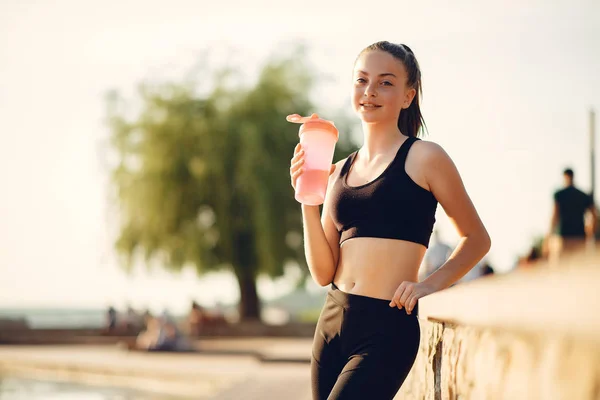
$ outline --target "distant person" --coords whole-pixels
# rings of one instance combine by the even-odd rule
[[[574,251],[580,251],[584,249],[587,237],[593,237],[595,233],[597,216],[595,206],[591,196],[585,193],[574,186],[574,173],[572,169],[568,168],[563,171],[565,186],[563,189],[559,190],[554,193],[554,204],[549,236],[557,235],[558,241],[553,244],[550,251],[556,256],[562,254]],[[588,212],[591,220],[590,226],[586,229],[585,219]]]
[[[112,306],[109,306],[106,316],[106,329],[107,333],[111,333],[115,331],[117,327],[117,313],[116,309]]]
[[[197,302],[193,301],[192,303],[190,312],[188,318],[189,329],[190,335],[195,336],[199,336],[202,330],[204,319],[204,313],[202,308]]]
[[[141,350],[146,350],[155,347],[160,333],[160,329],[161,321],[157,318],[148,313],[144,317],[144,322],[145,328],[138,335],[136,339],[135,344],[133,348]]]
[[[539,261],[543,259],[542,251],[536,246],[531,246],[530,250],[526,256],[520,258],[517,267],[522,268],[528,268],[536,265]]]
[[[189,351],[193,350],[193,346],[188,337],[179,330],[175,322],[172,318],[161,319],[160,322],[160,330],[155,344],[148,349],[150,351]]]
[[[186,352],[194,349],[192,342],[178,329],[174,320],[168,316],[154,317],[149,314],[146,318],[146,329],[137,336],[133,349],[148,351],[182,351]]]
[[[482,267],[481,270],[481,276],[483,276],[494,275],[495,273],[494,269],[490,264],[486,262]]]

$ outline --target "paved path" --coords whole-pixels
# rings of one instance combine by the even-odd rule
[[[126,387],[165,395],[207,400],[264,399],[310,400],[309,364],[305,361],[310,353],[310,340],[294,339],[260,338],[256,339],[242,339],[208,340],[200,345],[204,352],[185,354],[151,353],[133,352],[121,350],[114,346],[0,346],[0,373],[36,379],[62,380],[75,381],[90,385]]]

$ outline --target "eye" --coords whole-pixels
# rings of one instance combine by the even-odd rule
[[[393,84],[391,82],[387,81],[383,81],[382,84],[388,86],[393,86]]]
[[[366,82],[366,80],[362,78],[357,78],[356,81],[358,83],[362,83]]]

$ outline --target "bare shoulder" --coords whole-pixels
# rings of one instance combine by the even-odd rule
[[[450,158],[446,151],[442,147],[442,146],[434,142],[430,141],[422,140],[418,140],[412,145],[414,156],[420,161],[420,165],[422,163],[428,164],[438,162],[443,162],[451,159]]]
[[[435,176],[455,169],[454,164],[444,149],[438,144],[434,142],[423,140],[417,140],[412,146],[410,150],[409,155],[406,161],[405,169],[408,175],[420,186],[429,191],[433,191],[432,182],[435,178]]]

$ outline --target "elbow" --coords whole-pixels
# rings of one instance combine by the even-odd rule
[[[314,279],[317,284],[322,287],[328,286],[329,285],[333,282],[334,276],[331,274],[320,274],[319,276],[315,276]]]
[[[330,285],[333,281],[337,268],[338,261],[335,256],[332,258],[325,257],[311,258],[311,262],[308,263],[310,272],[314,282],[323,287]]]
[[[317,284],[322,287],[325,287],[331,284],[333,280],[334,279],[321,279],[317,281]]]
[[[333,282],[334,276],[334,271],[331,273],[325,272],[332,270],[329,268],[318,268],[314,270],[313,277],[313,279],[319,286],[324,287],[329,285]]]
[[[491,238],[489,234],[485,228],[484,227],[482,234],[480,235],[481,241],[481,248],[483,255],[487,254],[491,248],[492,243]]]

